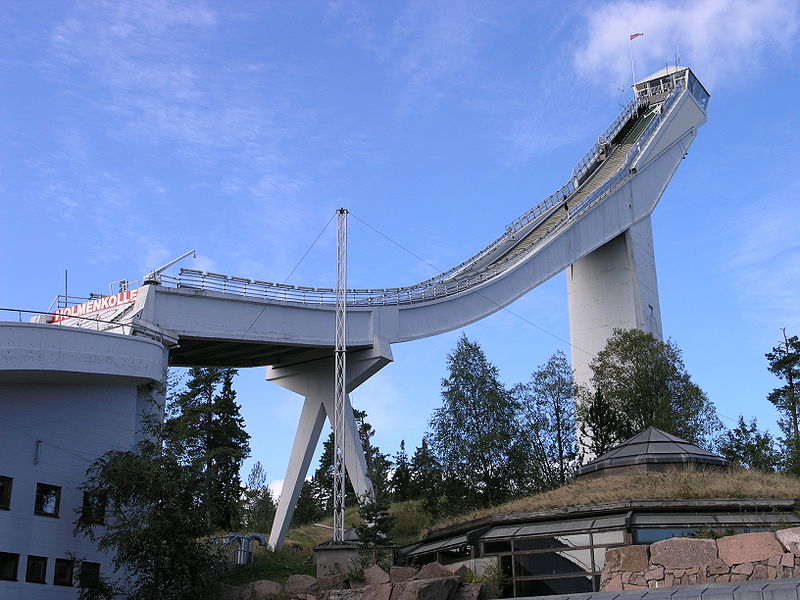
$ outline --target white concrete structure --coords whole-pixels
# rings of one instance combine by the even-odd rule
[[[153,402],[162,403],[159,390],[167,358],[166,347],[150,339],[43,324],[0,322],[0,501],[0,598],[9,600],[76,599],[78,590],[72,586],[69,558],[71,554],[100,565],[100,572],[110,574],[109,556],[99,553],[89,539],[72,535],[74,521],[83,501],[79,488],[89,464],[108,450],[131,448],[140,433],[141,417]]]
[[[572,343],[583,351],[573,352],[573,365],[580,381],[587,380],[589,359],[602,347],[614,327],[640,327],[658,335],[662,334],[649,217],[705,119],[709,95],[687,67],[672,67],[636,83],[636,96],[575,167],[567,184],[508,226],[499,238],[470,259],[444,273],[411,287],[347,291],[348,392],[391,360],[391,344],[426,337],[459,328],[494,313],[566,268],[570,269],[568,280]],[[105,309],[116,324],[102,325],[113,330],[147,335],[153,331],[172,343],[170,362],[175,365],[238,367],[268,365],[267,379],[306,396],[270,543],[280,547],[326,415],[332,417],[335,290],[277,284],[183,269],[177,278],[155,273],[135,294],[72,308],[57,316],[60,324],[102,327],[86,318]],[[357,490],[369,490],[349,408],[349,440],[356,453],[348,452],[348,470]]]

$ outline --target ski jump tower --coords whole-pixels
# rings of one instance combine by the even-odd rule
[[[604,346],[614,327],[637,328],[662,336],[650,216],[705,119],[709,95],[689,68],[676,66],[664,69],[635,84],[635,97],[574,168],[565,185],[508,225],[497,239],[460,265],[416,285],[388,289],[346,290],[348,364],[345,390],[349,393],[392,360],[391,345],[454,330],[494,313],[567,268],[570,324],[573,346],[573,365],[578,381],[589,381],[589,359]],[[305,397],[270,541],[273,548],[281,547],[325,420],[334,416],[334,349],[336,290],[286,285],[184,269],[176,277],[154,271],[138,289],[57,310],[48,322],[152,337],[154,330],[169,349],[169,363],[177,366],[268,367],[266,379]],[[358,495],[372,491],[348,398],[345,417],[345,467]]]

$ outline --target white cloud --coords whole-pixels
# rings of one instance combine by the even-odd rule
[[[652,0],[644,2],[620,1],[586,9],[587,36],[574,55],[574,66],[583,75],[598,79],[610,78],[614,88],[631,78],[630,47],[634,50],[637,79],[673,62],[677,47],[680,51],[682,64],[691,66],[703,82],[710,86],[732,82],[767,66],[767,54],[774,50],[787,54],[797,35],[800,18],[800,4],[795,0],[729,0],[677,1]],[[629,35],[638,32],[646,34],[629,44]]]
[[[284,482],[284,479],[278,479],[272,481],[268,486],[272,494],[273,498],[277,501],[279,498],[282,491],[283,486]]]
[[[793,331],[800,329],[800,315],[797,310],[800,290],[800,241],[796,234],[800,224],[800,207],[796,202],[800,189],[791,186],[777,194],[752,202],[743,210],[733,215],[732,228],[735,245],[731,251],[731,259],[727,267],[731,278],[738,291],[740,304],[752,320],[776,326],[784,326]]]

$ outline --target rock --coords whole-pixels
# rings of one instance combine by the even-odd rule
[[[601,591],[621,591],[623,588],[621,576],[617,574],[611,577],[608,581],[605,586],[601,586]]]
[[[390,600],[392,589],[392,584],[387,582],[375,585],[369,585],[363,588],[363,600]]]
[[[363,590],[359,589],[341,589],[339,590],[331,590],[322,593],[322,600],[362,600]],[[307,594],[298,594],[293,597],[303,600],[313,600],[314,596]]]
[[[280,584],[269,580],[259,580],[250,583],[247,589],[246,596],[247,598],[254,597],[259,598],[262,596],[269,594],[279,594],[282,592],[282,588]]]
[[[637,585],[641,586],[646,587],[646,581],[642,573],[631,573],[629,578],[628,583],[632,585]],[[627,590],[627,585],[626,588]]]
[[[325,591],[337,589],[345,589],[349,588],[347,576],[343,574],[334,574],[332,575],[322,576],[317,579],[317,583],[320,591]]]
[[[785,553],[781,558],[779,564],[784,567],[794,567],[794,554],[790,553]],[[776,564],[772,566],[777,566]]]
[[[648,546],[644,545],[634,545],[625,547],[607,550],[605,556],[605,567],[612,571],[641,572],[646,571],[649,565]]]
[[[782,556],[784,549],[773,533],[767,532],[752,532],[723,537],[717,540],[719,556],[725,563],[732,566],[750,562],[765,561],[774,556]]]
[[[731,574],[739,574],[750,575],[753,571],[754,567],[754,563],[743,563],[733,567],[731,570]]]
[[[390,577],[381,567],[376,564],[364,570],[363,580],[366,586],[371,586],[385,584],[390,582]]]
[[[793,528],[789,528],[776,531],[775,535],[778,540],[788,552],[795,554],[800,554],[800,527],[795,527]]]
[[[244,596],[244,590],[239,587],[218,583],[215,589],[215,597],[219,600],[243,600]]]
[[[444,578],[430,578],[409,580],[397,583],[393,585],[390,600],[445,600],[453,594],[460,584],[460,580],[456,577],[446,577]]]
[[[756,564],[749,578],[751,580],[764,580],[769,578],[768,567],[762,564]]]
[[[663,579],[665,571],[663,566],[653,566],[648,569],[645,573],[645,580],[659,580]]]
[[[462,565],[455,566],[448,568],[451,574],[451,575],[459,577],[463,580],[466,575],[471,572],[469,568],[462,564]]]
[[[727,574],[722,574],[724,575],[720,575],[716,578],[716,582],[720,583],[721,582],[729,582],[731,576]]]
[[[414,578],[417,572],[413,567],[392,566],[390,569],[390,581],[393,583],[404,581]]]
[[[738,582],[745,581],[747,580],[747,576],[743,574],[731,574],[730,577],[729,581],[732,582]]]
[[[288,594],[300,594],[313,593],[319,591],[319,586],[317,582],[317,579],[309,575],[291,575],[287,580],[285,588],[285,592]]]
[[[796,566],[792,568],[792,577],[800,577],[800,567]]]
[[[478,583],[464,584],[462,583],[457,589],[454,596],[453,595],[452,600],[479,600],[482,589],[482,584]]]
[[[451,577],[451,572],[438,562],[434,562],[423,566],[413,578],[416,580],[438,578],[444,578]]]
[[[722,560],[716,559],[708,564],[706,567],[708,575],[715,575],[728,574],[730,571],[730,566],[726,565]]]
[[[717,551],[717,546],[714,540],[687,538],[671,538],[656,542],[650,546],[650,561],[654,564],[662,565],[667,568],[677,569],[697,567],[702,568],[711,563],[718,558]]]
[[[774,557],[770,557],[767,561],[767,566],[774,567],[778,566],[783,557],[773,556]],[[794,556],[790,554],[788,555],[792,556],[792,560],[793,560]]]
[[[674,574],[670,572],[666,572],[664,578],[664,585],[667,587],[672,587],[675,583],[674,578]]]

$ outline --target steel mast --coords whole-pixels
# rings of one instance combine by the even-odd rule
[[[347,266],[347,210],[341,207],[337,212],[337,267],[335,333],[334,440],[333,504],[334,508],[333,523],[334,530],[333,537],[334,544],[344,542],[345,518],[345,428],[346,372]]]

